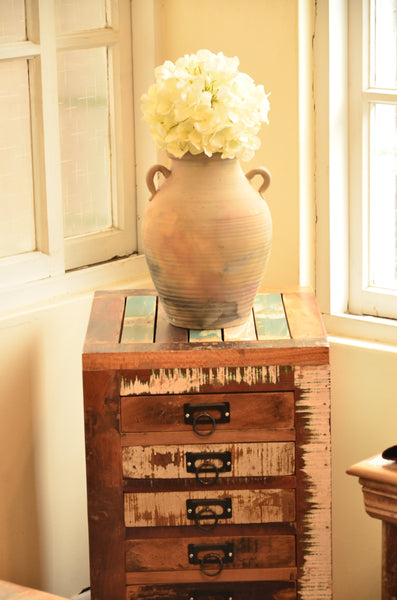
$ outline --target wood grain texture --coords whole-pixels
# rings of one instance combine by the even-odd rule
[[[218,459],[210,457],[214,453],[223,453],[227,451],[231,452],[231,461],[230,472],[219,473],[219,478],[224,479],[226,484],[229,477],[262,477],[290,475],[295,473],[295,446],[294,442],[252,443],[244,444],[231,443],[222,445],[214,444],[202,444],[181,446],[177,445],[122,447],[123,477],[134,478],[170,479],[175,478],[196,478],[195,473],[187,473],[186,452],[201,453],[206,453],[208,458],[196,461],[196,467],[202,465],[205,461],[209,461],[219,468],[222,464]],[[213,478],[214,474],[209,475]]]
[[[295,536],[280,535],[252,536],[237,537],[228,535],[220,537],[216,536],[204,541],[202,537],[195,537],[168,539],[143,539],[127,540],[126,545],[126,572],[155,571],[198,570],[200,565],[190,563],[188,555],[188,544],[199,546],[206,543],[213,546],[216,553],[222,557],[224,552],[216,546],[229,542],[233,544],[233,561],[224,565],[225,569],[291,567],[296,565],[295,556]],[[209,550],[199,552],[200,559]]]
[[[85,344],[118,344],[120,337],[125,305],[125,296],[104,294],[97,292],[94,296],[87,330]]]
[[[91,592],[93,600],[125,600],[124,551],[124,535],[121,448],[118,427],[119,401],[117,377],[113,371],[96,372],[84,371],[83,376],[85,414],[86,458],[88,514],[89,535]],[[101,548],[106,548],[106,552],[101,552]]]
[[[291,489],[244,490],[220,490],[196,492],[181,492],[177,494],[169,493],[128,493],[124,494],[125,502],[125,526],[131,527],[180,526],[191,525],[196,526],[195,522],[187,518],[186,499],[210,499],[231,498],[232,504],[232,518],[218,520],[220,524],[249,523],[262,523],[292,521],[295,519],[295,490]],[[219,514],[219,507],[214,506],[214,510]]]
[[[383,522],[382,525],[382,600],[392,600],[397,598],[397,524],[387,522]]]
[[[301,600],[332,600],[331,555],[331,478],[330,463],[331,459],[330,448],[330,381],[329,366],[295,367],[295,379],[297,388],[296,411],[297,447],[296,451],[297,473],[297,555],[299,572],[298,595]]]
[[[315,297],[313,294],[298,292],[293,293],[287,293],[283,294],[283,300],[291,336],[296,340],[320,338],[325,340],[326,336],[326,332],[324,327]]]
[[[295,581],[245,581],[243,582],[233,582],[233,587],[225,583],[213,582],[209,585],[204,583],[199,584],[193,583],[182,584],[156,585],[129,585],[127,588],[127,600],[185,600],[191,598],[195,600],[221,600],[232,596],[233,600],[296,600]]]
[[[259,429],[278,429],[294,427],[294,392],[252,392],[228,394],[222,393],[193,395],[181,394],[149,396],[142,397],[131,395],[123,397],[121,401],[121,428],[123,432],[178,431],[188,431],[193,433],[193,425],[184,422],[184,404],[201,405],[208,405],[228,402],[230,409],[230,423],[217,423],[215,430],[225,431]],[[130,376],[126,375],[121,377],[121,389],[123,394],[130,389]],[[202,411],[211,414],[214,418],[218,418],[220,412],[216,409],[212,410],[208,406]],[[198,440],[195,433],[190,441]],[[170,373],[171,379],[174,380],[174,374]]]
[[[233,590],[235,582],[239,582],[262,581],[266,582],[275,581],[287,581],[296,579],[296,567],[284,567],[285,568],[253,569],[244,569],[224,570],[215,578],[210,578],[216,581],[221,581],[234,584],[231,589]],[[208,582],[209,578],[204,575],[199,571],[184,572],[182,571],[166,571],[162,572],[154,572],[126,573],[127,584],[158,584],[199,583]],[[213,580],[210,585],[213,585]]]

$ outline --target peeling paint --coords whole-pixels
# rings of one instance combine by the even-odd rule
[[[276,384],[280,382],[280,366],[256,366],[254,367],[239,367],[235,368],[221,367],[205,370],[199,368],[177,369],[157,369],[152,371],[149,380],[142,382],[137,372],[134,379],[122,375],[120,391],[122,396],[131,395],[149,394],[153,395],[162,394],[175,394],[199,392],[204,385],[215,385],[224,386],[229,382],[243,383],[250,386],[258,384]]]

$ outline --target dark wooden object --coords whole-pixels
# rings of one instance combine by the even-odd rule
[[[378,455],[352,465],[346,473],[359,477],[359,482],[362,486],[365,509],[369,516],[382,520],[382,600],[395,600],[397,596],[397,461],[387,460]]]
[[[168,325],[154,291],[98,292],[94,298],[83,357],[89,528],[92,600],[222,600],[226,598],[236,600],[331,600],[330,455],[329,357],[327,339],[313,294],[302,291],[258,295],[250,321],[241,327],[210,331],[190,331]]]

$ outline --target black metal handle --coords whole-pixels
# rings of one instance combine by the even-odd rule
[[[198,480],[202,485],[212,485],[216,483],[220,472],[231,472],[231,451],[226,451],[224,452],[202,452],[198,453],[190,452],[186,452],[186,468],[188,473],[195,473]],[[214,475],[209,477],[210,474]],[[218,464],[215,463],[216,460]]]
[[[222,544],[188,544],[188,553],[189,563],[199,565],[202,572],[209,577],[213,577],[219,574],[222,570],[224,564],[233,562],[234,554],[234,547],[232,542],[226,542]]]
[[[221,403],[184,404],[184,423],[193,425],[193,429],[197,435],[204,436],[210,436],[215,430],[217,423],[226,423],[230,422],[230,406],[229,402],[219,402]],[[216,416],[210,413],[215,411]]]
[[[210,530],[215,528],[219,519],[226,519],[232,517],[232,507],[231,498],[224,498],[222,499],[190,499],[186,500],[187,516],[188,520],[194,520],[199,528],[205,530]],[[214,507],[218,507],[216,511]]]

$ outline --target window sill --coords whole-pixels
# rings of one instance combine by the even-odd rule
[[[335,336],[353,339],[358,343],[376,345],[384,347],[384,349],[388,349],[397,351],[397,320],[365,316],[359,316],[343,313],[336,313],[332,314],[322,313],[323,321],[329,337]]]
[[[22,313],[35,307],[62,297],[64,299],[69,297],[73,294],[91,293],[95,289],[114,287],[115,283],[140,278],[150,279],[144,255],[133,255],[129,257],[69,272],[56,277],[52,277],[6,289],[0,291],[0,318],[5,318],[18,313]]]

